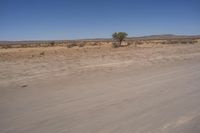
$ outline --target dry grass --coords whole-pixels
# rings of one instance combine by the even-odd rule
[[[20,42],[7,43],[3,44],[3,43],[0,44],[0,48],[8,49],[9,48],[19,48],[36,47],[48,47],[61,46],[65,46],[68,48],[77,47],[94,46],[111,45],[115,48],[118,47],[119,47],[117,43],[112,41],[113,40],[110,40],[106,41],[68,41],[58,42],[54,41],[40,42]],[[136,40],[130,39],[126,40],[127,46],[133,45],[134,46],[144,45],[151,44],[149,45],[156,44],[195,44],[199,43],[199,39],[193,38],[178,38],[176,39],[150,39],[152,40],[146,39],[134,39]]]

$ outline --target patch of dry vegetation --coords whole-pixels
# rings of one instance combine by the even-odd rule
[[[2,41],[0,44],[0,48],[6,49],[11,48],[19,48],[38,47],[49,47],[60,46],[70,48],[77,47],[96,46],[100,46],[104,45],[111,46],[118,46],[118,43],[112,40],[87,40],[81,41],[83,40],[78,40],[76,41],[37,41],[15,42],[3,43]],[[149,45],[151,48],[151,45],[156,45],[175,44],[195,44],[200,43],[200,39],[198,38],[175,38],[171,39],[171,38],[169,39],[126,39],[124,42],[125,45],[122,44],[123,48],[125,46],[131,46],[140,47],[140,45]]]

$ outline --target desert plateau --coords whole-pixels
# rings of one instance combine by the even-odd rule
[[[96,45],[88,45],[82,46],[76,45],[72,47],[68,47],[64,45],[29,47],[21,47],[5,48],[5,46],[0,49],[0,132],[3,133],[134,133],[198,133],[200,129],[200,43],[198,40],[193,43],[180,44],[182,43],[170,44],[157,43],[156,39],[150,42],[136,45],[133,44],[117,48],[113,48],[111,43]]]

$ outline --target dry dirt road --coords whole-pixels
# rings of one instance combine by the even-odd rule
[[[194,59],[164,63],[158,63],[147,66],[137,67],[130,65],[123,71],[115,70],[109,71],[93,70],[80,73],[74,73],[70,75],[64,75],[42,78],[36,77],[21,85],[19,82],[0,82],[0,132],[3,133],[200,133],[200,57]]]

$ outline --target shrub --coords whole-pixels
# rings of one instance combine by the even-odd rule
[[[53,40],[51,43],[50,41],[50,46],[54,46],[55,44],[55,42]]]
[[[40,53],[40,56],[44,56],[45,54],[45,52],[44,51]]]
[[[91,46],[95,46],[99,44],[96,42],[93,43],[91,43]]]
[[[79,43],[78,46],[80,47],[84,47],[85,44],[83,43]]]
[[[8,44],[9,45],[3,45],[2,48],[7,49],[8,48],[12,48],[12,46]]]
[[[113,42],[112,44],[113,48],[117,48],[120,47],[120,43],[116,42]]]
[[[136,41],[135,44],[136,45],[142,45],[144,43],[140,41]]]
[[[77,46],[77,44],[73,43],[69,44],[67,44],[67,48],[71,48],[75,46]]]

